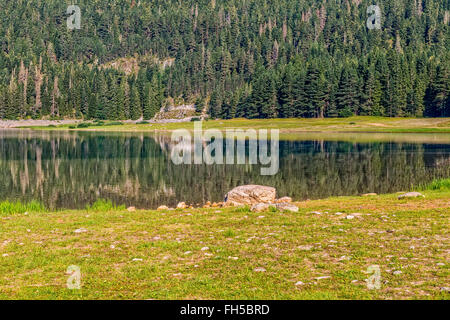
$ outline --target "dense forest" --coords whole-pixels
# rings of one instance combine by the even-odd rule
[[[198,112],[207,112],[212,118],[343,117],[354,115],[406,116],[450,116],[449,83],[450,53],[450,0],[401,0],[395,1],[355,0],[95,0],[62,1],[58,0],[1,0],[0,5],[0,118],[11,119],[29,118],[150,119],[167,103],[194,103]],[[379,5],[381,13],[381,29],[368,28],[367,20],[372,14],[366,10],[373,4]],[[75,3],[81,10],[80,29],[68,29],[67,20],[74,16],[66,8]]]

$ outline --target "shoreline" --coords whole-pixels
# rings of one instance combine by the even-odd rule
[[[82,120],[78,120],[74,119],[70,120],[39,120],[30,119],[26,120],[0,120],[0,129],[16,129],[24,127],[32,127],[34,126],[43,127],[51,125],[69,125],[76,124],[84,121]]]

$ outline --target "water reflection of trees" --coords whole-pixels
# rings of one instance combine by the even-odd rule
[[[163,203],[172,205],[182,200],[199,204],[207,200],[219,201],[230,188],[237,185],[252,183],[276,186],[280,195],[288,195],[298,198],[317,198],[335,195],[350,195],[368,192],[392,192],[406,189],[411,186],[430,181],[435,177],[450,176],[450,145],[401,143],[362,143],[315,141],[280,142],[280,172],[275,176],[260,176],[260,166],[240,165],[174,165],[168,156],[171,145],[167,138],[138,134],[105,134],[8,131],[0,133],[0,199],[41,200],[49,207],[81,207],[99,197],[111,199],[118,203],[132,204],[141,207],[154,207]]]

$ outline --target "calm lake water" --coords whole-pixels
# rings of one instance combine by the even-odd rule
[[[370,192],[383,193],[402,191],[419,184],[427,183],[437,177],[450,177],[450,134],[444,134],[300,134],[289,137],[289,141],[280,141],[280,168],[278,174],[271,176],[260,176],[260,165],[174,165],[170,157],[172,145],[168,137],[142,133],[64,132],[46,132],[23,130],[0,130],[0,200],[39,200],[50,208],[82,208],[100,198],[110,199],[119,204],[133,205],[139,208],[154,208],[162,204],[173,206],[180,201],[195,204],[202,204],[207,201],[222,201],[226,192],[236,186],[246,184],[260,184],[276,187],[280,196],[290,196],[297,200],[322,198],[330,196],[353,195]]]

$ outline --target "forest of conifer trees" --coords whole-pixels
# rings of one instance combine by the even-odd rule
[[[170,100],[195,103],[198,111],[207,110],[211,118],[344,117],[355,115],[373,115],[393,117],[450,117],[449,83],[450,49],[450,1],[434,0],[375,1],[371,0],[163,0],[79,0],[75,3],[57,0],[16,0],[0,2],[0,119],[50,118],[111,119],[150,119]],[[71,30],[66,27],[68,4],[77,4],[81,10],[81,30]],[[366,22],[368,18],[367,7],[375,3],[381,8],[381,29],[368,29]]]

